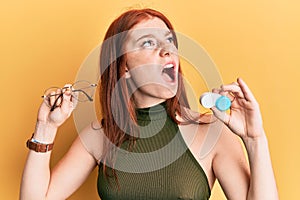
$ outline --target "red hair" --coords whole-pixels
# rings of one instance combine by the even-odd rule
[[[178,42],[172,25],[165,15],[159,12],[151,9],[134,9],[126,12],[113,21],[107,31],[101,48],[100,61],[100,68],[101,76],[99,93],[102,117],[101,124],[105,135],[116,147],[120,147],[125,140],[129,140],[130,148],[134,143],[138,132],[136,128],[137,121],[135,111],[135,106],[130,96],[125,78],[122,78],[125,72],[125,68],[121,67],[124,61],[124,56],[122,51],[126,38],[126,32],[142,21],[156,17],[162,20],[173,34],[175,46],[178,48]],[[183,79],[181,75],[179,75],[178,84],[178,89],[176,94],[173,98],[166,100],[167,113],[177,124],[182,123],[177,120],[175,114],[177,114],[188,121],[192,121],[187,112],[179,107],[184,107],[189,108],[189,105],[183,83]],[[111,145],[105,144],[102,160],[104,172],[106,171],[104,166],[113,166],[115,157],[114,152]],[[181,69],[179,65],[179,74],[182,74]]]

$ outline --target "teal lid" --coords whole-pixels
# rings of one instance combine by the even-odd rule
[[[225,96],[222,96],[217,99],[215,104],[218,110],[219,109],[221,111],[225,111],[229,109],[231,105],[231,102],[229,98]]]

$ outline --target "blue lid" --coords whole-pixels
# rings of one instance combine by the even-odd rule
[[[217,109],[219,109],[221,111],[225,111],[229,109],[231,105],[231,102],[229,98],[225,96],[222,96],[217,99],[215,104],[216,104]]]

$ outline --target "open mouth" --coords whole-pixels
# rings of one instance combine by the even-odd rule
[[[170,63],[170,64],[165,65],[162,71],[163,74],[168,75],[166,76],[170,79],[169,80],[173,82],[175,79],[175,69],[174,65]]]

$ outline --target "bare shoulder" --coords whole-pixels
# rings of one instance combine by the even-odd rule
[[[216,146],[216,155],[229,154],[243,154],[243,146],[242,141],[239,136],[238,136],[231,131],[226,125],[221,122],[221,121],[218,120],[214,123],[218,126],[219,126],[220,132],[220,136],[218,142]],[[218,125],[216,124],[221,124],[219,125]]]
[[[179,126],[183,137],[185,141],[190,148],[190,149],[195,151],[199,159],[207,158],[208,154],[211,159],[212,159],[214,152],[214,148],[219,139],[222,128],[221,124],[219,124],[216,118],[210,113],[206,113],[202,114],[200,113],[186,108],[185,112],[187,113],[189,119],[192,119],[192,122],[188,121],[183,117],[177,119],[182,122]]]
[[[232,174],[237,174],[241,177],[245,177],[245,181],[249,175],[249,166],[246,157],[246,152],[244,146],[243,148],[243,143],[239,136],[235,134],[225,125],[221,122],[216,122],[222,124],[222,127],[218,141],[215,146],[214,151],[215,153],[213,159],[213,169],[215,174],[218,179],[223,179],[225,173],[229,171],[233,171]],[[243,184],[245,183],[240,183]]]
[[[94,121],[83,129],[80,133],[79,136],[79,138],[82,144],[85,148],[94,158],[98,163],[102,155],[105,137],[103,130],[99,122],[98,121]]]
[[[185,125],[181,126],[184,134],[186,135],[190,134],[189,138],[193,139],[193,143],[197,144],[198,148],[200,148],[200,155],[198,154],[201,158],[205,157],[209,155],[212,159],[218,155],[239,154],[243,154],[243,146],[241,141],[239,137],[230,130],[224,123],[217,119],[214,115],[210,113],[206,113],[202,114],[198,112],[193,111],[189,109],[185,109],[186,113],[192,118],[195,123],[191,125]],[[192,138],[191,132],[195,133]],[[179,117],[179,120],[186,121]]]

